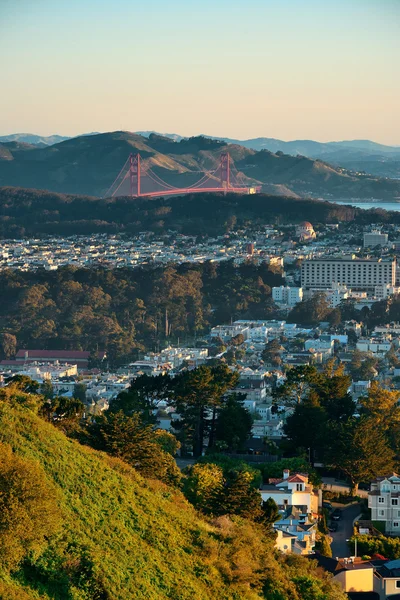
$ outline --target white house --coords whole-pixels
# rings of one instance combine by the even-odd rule
[[[320,352],[326,356],[332,356],[334,348],[334,341],[328,336],[322,336],[317,339],[309,339],[304,342],[304,350],[315,350]],[[330,339],[324,339],[325,337]]]
[[[368,494],[368,506],[371,510],[371,521],[381,521],[385,523],[385,530],[387,534],[400,536],[400,477],[394,473],[386,477],[379,477],[371,483],[371,488]]]
[[[268,498],[272,498],[276,503],[280,510],[285,510],[291,506],[303,507],[305,513],[310,514],[318,514],[318,508],[322,503],[322,496],[320,491],[315,491],[308,480],[308,475],[297,473],[290,475],[290,470],[284,469],[282,479],[269,479],[269,483],[262,485],[260,491],[262,499],[266,501]]]
[[[387,353],[391,348],[391,341],[378,338],[360,338],[357,342],[356,347],[358,351],[365,352],[371,352],[378,355],[383,355]]]
[[[242,334],[246,340],[248,333],[248,328],[238,324],[234,324],[230,325],[220,325],[216,326],[211,329],[211,338],[220,338],[224,341],[230,340],[237,335]]]

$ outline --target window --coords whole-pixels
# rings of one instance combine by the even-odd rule
[[[398,580],[394,583],[396,584],[396,588],[399,589],[400,587],[400,580]]]
[[[379,497],[378,500],[379,503],[384,503],[385,500],[384,497]]]
[[[302,484],[297,483],[296,486],[296,491],[303,491]]]
[[[397,506],[398,504],[398,499],[396,498],[397,499],[393,499],[391,500],[392,506]]]
[[[379,516],[384,516],[384,510],[379,510]]]
[[[393,522],[393,526],[394,528],[398,528],[399,526],[399,522]]]

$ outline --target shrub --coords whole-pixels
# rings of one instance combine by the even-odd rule
[[[29,552],[38,553],[46,546],[46,541],[58,528],[60,524],[60,512],[57,505],[55,487],[50,484],[40,466],[35,462],[21,458],[13,453],[10,446],[0,443],[0,560],[3,566],[10,571],[15,568]]]

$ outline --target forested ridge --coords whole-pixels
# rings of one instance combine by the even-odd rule
[[[85,196],[75,196],[30,189],[3,187],[0,191],[0,238],[55,235],[62,236],[99,233],[117,233],[136,234],[142,231],[161,233],[171,230],[193,235],[214,235],[224,233],[228,222],[234,221],[237,228],[252,225],[296,223],[306,219],[314,223],[335,223],[345,221],[359,224],[380,223],[400,223],[400,213],[378,209],[364,210],[346,205],[341,205],[313,199],[303,199],[263,194],[249,195],[196,194],[166,198],[133,198],[126,197],[101,199]]]
[[[220,263],[182,264],[178,266],[111,270],[100,268],[83,269],[69,266],[53,271],[40,270],[27,272],[7,270],[0,272],[0,330],[16,337],[18,347],[47,349],[106,350],[111,362],[135,357],[138,350],[155,348],[160,342],[190,339],[209,331],[209,327],[238,318],[266,318],[272,309],[271,287],[283,284],[281,273],[266,264],[245,263],[237,267],[230,261]]]
[[[268,506],[271,522],[260,523],[236,513],[227,505],[227,515],[217,517],[196,511],[180,490],[179,480],[169,486],[156,478],[161,464],[150,474],[140,473],[128,463],[138,464],[137,453],[147,452],[151,428],[137,427],[137,417],[124,417],[121,413],[100,418],[100,440],[104,440],[103,451],[95,450],[64,435],[66,413],[61,421],[52,421],[44,396],[28,391],[32,383],[26,378],[17,378],[0,392],[0,599],[9,600],[121,600],[140,598],[183,600],[258,600],[344,600],[345,596],[338,586],[311,561],[295,555],[283,556],[275,551],[271,523],[277,518]],[[192,472],[188,481],[193,488],[199,476],[207,475],[208,468],[206,464],[199,472]],[[230,501],[234,502],[242,487],[233,485]],[[217,476],[221,469],[209,464],[210,475]],[[239,482],[248,484],[247,474],[238,472]],[[158,453],[153,450],[144,460],[155,460]]]

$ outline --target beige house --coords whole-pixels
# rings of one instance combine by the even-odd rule
[[[338,559],[330,558],[319,555],[315,555],[310,557],[316,559],[319,565],[327,571],[331,573],[334,579],[349,596],[353,600],[364,597],[373,600],[400,600],[400,559],[390,561],[384,560],[378,560],[364,561],[360,558],[348,558]],[[366,597],[361,595],[366,593]]]
[[[278,550],[284,554],[291,554],[292,552],[293,545],[297,539],[296,535],[281,530],[277,530],[277,536],[275,542],[275,546]]]
[[[280,533],[293,537],[292,541],[291,552],[297,554],[308,555],[313,553],[316,540],[317,526],[317,519],[310,518],[309,514],[299,507],[289,507],[286,511],[282,511],[282,515],[280,520],[274,523],[274,528],[280,538]]]
[[[372,593],[374,590],[374,567],[372,563],[368,561],[363,561],[359,558],[351,558],[335,559],[317,554],[309,558],[314,558],[323,569],[331,573],[335,580],[346,593]],[[378,596],[375,597],[379,600]]]

